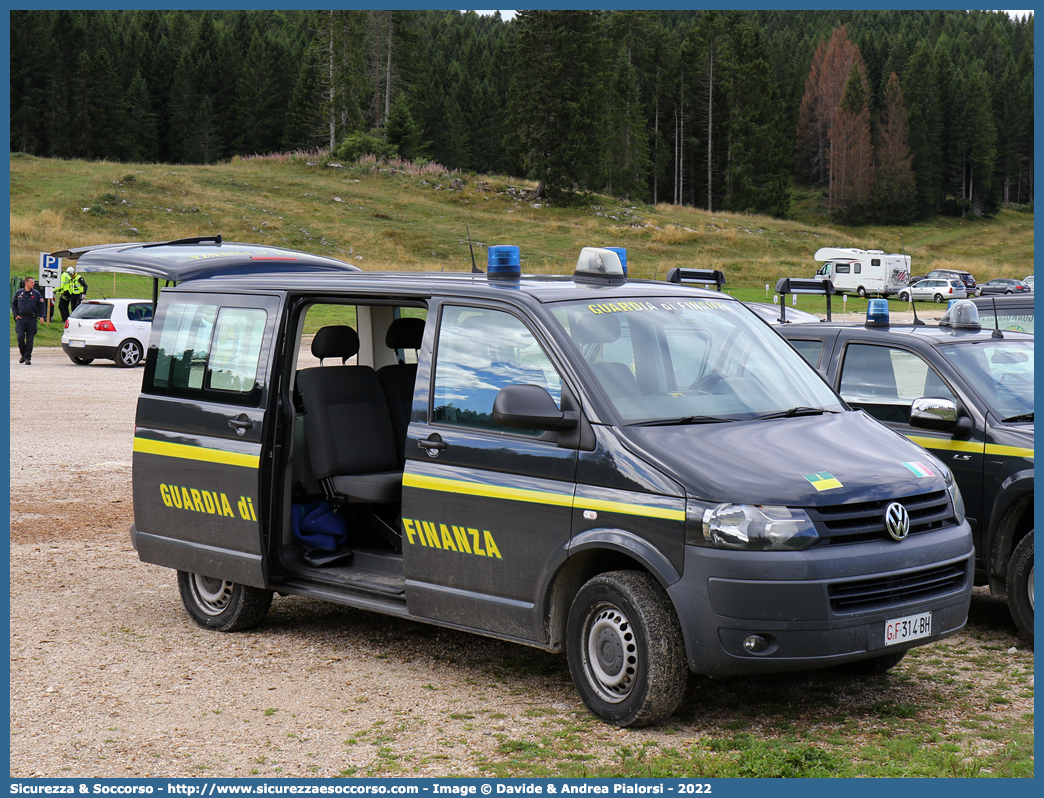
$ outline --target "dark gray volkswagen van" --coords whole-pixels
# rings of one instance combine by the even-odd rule
[[[954,634],[967,621],[974,551],[961,497],[948,468],[921,448],[844,402],[788,344],[742,304],[722,294],[683,285],[627,279],[616,252],[585,248],[572,277],[521,276],[517,247],[490,247],[488,273],[365,273],[338,261],[282,249],[203,238],[162,244],[123,244],[56,253],[77,260],[79,270],[130,271],[173,282],[159,294],[138,408],[134,444],[134,545],[142,561],[176,569],[184,606],[198,625],[228,632],[261,623],[275,594],[309,596],[566,653],[577,690],[592,713],[621,726],[650,724],[670,716],[682,697],[688,671],[705,674],[763,673],[850,664],[869,673],[895,666],[907,649]]]

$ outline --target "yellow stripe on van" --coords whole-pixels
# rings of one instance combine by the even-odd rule
[[[999,455],[1034,459],[1034,448],[1008,446],[995,444],[984,444],[976,442],[956,441],[947,439],[908,435],[908,439],[925,448],[952,451],[982,453],[992,455]]]
[[[539,504],[586,509],[679,521],[685,521],[685,509],[673,509],[639,504],[575,497],[570,494],[514,488],[499,485],[404,473],[403,486],[451,493],[529,502]]]
[[[259,468],[260,456],[222,450],[135,437],[133,447],[134,452],[164,456],[227,465],[255,468]]]
[[[979,453],[983,453],[983,444],[974,442],[956,441],[948,439],[908,435],[908,439],[917,444],[925,448],[952,451]]]
[[[403,479],[403,486],[451,493],[514,500],[540,504],[569,507],[573,505],[573,495],[524,489],[512,488],[500,485],[473,482],[405,473]]]

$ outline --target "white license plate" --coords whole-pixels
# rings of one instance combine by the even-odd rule
[[[884,645],[892,645],[924,637],[931,636],[932,612],[928,612],[885,621]]]
[[[80,348],[85,347],[85,341],[81,340],[72,340],[72,339],[68,342],[70,347],[76,348]]]

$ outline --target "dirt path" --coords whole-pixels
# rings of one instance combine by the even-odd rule
[[[490,775],[510,769],[523,749],[537,765],[561,744],[593,773],[646,744],[681,749],[704,737],[729,737],[745,707],[784,701],[791,720],[812,735],[836,722],[837,707],[871,707],[901,700],[930,712],[940,701],[948,708],[927,718],[941,730],[960,721],[953,685],[1004,691],[1009,703],[987,705],[981,712],[999,720],[1032,711],[1032,698],[1025,698],[1025,668],[1032,687],[1032,652],[1024,652],[1001,605],[988,598],[976,598],[974,627],[951,647],[1000,664],[964,673],[950,662],[939,666],[954,674],[953,684],[941,685],[921,673],[935,654],[899,666],[903,676],[859,681],[830,674],[803,674],[762,680],[691,680],[687,698],[668,728],[622,732],[590,718],[572,687],[564,657],[487,639],[295,597],[277,597],[267,621],[253,632],[224,635],[199,630],[181,608],[173,571],[139,563],[126,535],[132,520],[130,473],[134,409],[142,372],[107,365],[73,366],[58,349],[40,349],[28,369],[11,353],[11,776],[100,777],[412,775]]]

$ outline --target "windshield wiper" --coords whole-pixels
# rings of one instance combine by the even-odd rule
[[[836,412],[821,408],[802,406],[797,406],[784,411],[773,412],[755,416],[750,420],[758,420],[780,418],[787,418],[799,416],[821,415],[822,414]]]
[[[656,420],[644,422],[638,422],[627,426],[659,426],[682,425],[727,422],[733,421],[736,419],[714,416],[694,415],[677,418]]]
[[[1002,422],[1034,421],[1034,412],[1031,411],[1027,413],[1020,414],[1002,419]]]

